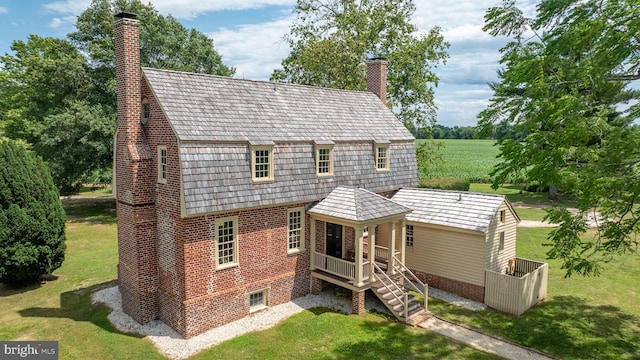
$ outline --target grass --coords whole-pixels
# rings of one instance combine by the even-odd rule
[[[72,199],[64,199],[68,219],[66,261],[49,281],[22,289],[12,289],[0,284],[0,340],[46,340],[59,341],[59,359],[164,359],[151,342],[133,334],[123,334],[114,329],[107,319],[110,310],[102,306],[91,303],[91,294],[99,289],[116,285],[117,247],[115,213],[112,202],[84,199],[90,206],[82,206]],[[264,358],[317,359],[343,359],[367,356],[382,359],[406,358],[421,359],[454,358],[491,359],[495,357],[423,329],[409,328],[381,315],[347,316],[324,309],[311,309],[295,316],[272,329],[241,336],[198,354],[195,358],[215,359],[219,358],[248,359]]]
[[[0,340],[59,340],[61,359],[157,359],[163,358],[148,340],[116,331],[107,320],[108,309],[90,302],[91,293],[101,288],[115,285],[117,256],[115,215],[112,206],[105,202],[91,203],[91,207],[67,205],[67,257],[62,267],[55,272],[55,278],[45,283],[17,290],[0,286]],[[640,359],[640,291],[637,285],[640,264],[637,255],[630,254],[619,257],[607,264],[600,278],[573,277],[566,279],[558,261],[550,260],[548,300],[519,317],[488,310],[480,313],[470,311],[433,299],[429,301],[430,310],[444,318],[452,320],[565,359]],[[491,358],[491,356],[422,329],[408,328],[380,315],[346,316],[323,309],[313,309],[301,313],[268,330],[243,335],[197,354],[194,359],[238,358],[343,359],[357,358],[402,359],[459,358]],[[547,249],[544,245],[549,228],[520,228],[518,232],[518,256],[544,261]],[[522,216],[536,218],[540,213],[532,212]],[[499,190],[505,192],[519,192],[512,189]]]
[[[115,212],[111,206],[99,207],[90,208],[78,207],[67,208],[67,245],[66,258],[62,267],[54,272],[54,277],[47,282],[22,289],[12,289],[0,284],[0,340],[51,340],[59,342],[59,359],[147,359],[162,358],[148,340],[141,341],[138,337],[117,332],[107,320],[108,310],[101,306],[91,304],[90,294],[101,288],[114,285],[116,277],[117,254]]]
[[[498,357],[487,354],[420,328],[411,328],[388,319],[381,315],[368,313],[361,316],[339,314],[327,309],[316,308],[293,316],[286,321],[269,330],[251,333],[230,340],[196,355],[192,359],[351,359],[498,359]]]
[[[546,260],[549,264],[548,298],[543,303],[519,317],[509,315],[490,310],[478,313],[462,309],[434,299],[430,301],[430,310],[444,318],[463,323],[483,331],[564,359],[640,359],[640,290],[637,286],[637,276],[640,272],[640,263],[636,253],[619,257],[607,264],[601,277],[591,278],[576,276],[565,278],[559,262],[555,260]],[[544,260],[547,249],[544,245],[549,229],[541,228],[518,228],[518,257],[540,260]]]
[[[467,179],[472,182],[483,183],[489,183],[491,180],[489,175],[494,165],[498,163],[497,157],[499,153],[499,149],[495,145],[495,140],[460,140],[446,139],[436,141],[442,141],[444,145],[441,150],[444,163],[442,165],[428,169],[428,178],[452,178]],[[426,140],[417,140],[418,144]]]

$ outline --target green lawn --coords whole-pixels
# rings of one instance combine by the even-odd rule
[[[55,278],[45,283],[18,290],[9,289],[0,284],[0,340],[50,340],[59,341],[60,359],[147,359],[162,358],[150,342],[131,335],[122,334],[116,331],[107,320],[108,310],[101,306],[92,305],[90,297],[93,292],[103,287],[115,285],[117,256],[115,212],[111,206],[105,207],[77,207],[67,208],[67,245],[66,258],[62,267],[54,272]]]
[[[519,318],[489,310],[479,313],[469,311],[435,300],[430,300],[430,310],[444,318],[464,323],[484,331],[565,359],[640,359],[640,289],[638,285],[638,274],[640,274],[640,260],[637,255],[631,254],[619,257],[607,264],[601,277],[591,278],[576,276],[566,279],[558,261],[546,259],[545,252],[549,249],[542,245],[547,242],[548,228],[518,228],[518,257],[545,261],[549,263],[548,299]]]
[[[60,359],[146,359],[163,358],[148,340],[116,331],[107,320],[108,309],[91,303],[90,296],[95,290],[115,284],[117,257],[115,218],[113,208],[101,201],[92,207],[68,206],[68,251],[64,265],[54,273],[56,278],[43,284],[19,290],[8,289],[0,284],[0,340],[56,340],[60,342]],[[519,318],[489,310],[479,313],[469,311],[430,298],[430,310],[442,317],[453,320],[566,359],[629,359],[640,358],[640,297],[638,285],[640,262],[637,255],[627,255],[616,259],[607,265],[601,278],[573,277],[567,280],[557,261],[550,261],[548,300]],[[327,359],[373,358],[385,359],[400,358],[490,358],[490,356],[425,330],[405,327],[380,315],[346,316],[322,309],[313,309],[299,314],[271,329],[241,336],[198,354],[195,358],[304,358]],[[544,261],[547,229],[518,229],[518,256]],[[522,217],[538,217],[535,212]]]
[[[66,259],[62,267],[54,272],[54,277],[45,283],[18,290],[10,289],[0,283],[0,340],[59,340],[60,359],[160,359],[164,358],[149,341],[132,334],[123,334],[114,329],[108,321],[108,308],[91,303],[91,294],[99,289],[116,285],[117,246],[115,214],[112,202],[88,200],[92,207],[78,205],[77,201],[65,200],[68,219]],[[409,328],[381,315],[347,316],[324,309],[311,309],[295,316],[272,329],[244,335],[198,354],[195,358],[256,359],[289,358],[294,359],[350,359],[364,356],[381,359],[428,359],[451,358],[494,359],[497,358],[423,329]]]
[[[369,313],[361,316],[339,314],[326,309],[316,308],[293,316],[284,322],[271,329],[244,335],[197,354],[193,359],[412,359],[498,359],[498,357],[475,350],[467,346],[423,329],[409,327],[388,319],[383,316]]]

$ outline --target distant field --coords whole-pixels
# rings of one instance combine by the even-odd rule
[[[461,140],[447,139],[443,140],[437,140],[444,142],[444,147],[440,148],[444,161],[443,165],[428,170],[427,178],[441,178],[446,177],[453,178],[468,179],[474,183],[487,183],[491,182],[489,174],[494,166],[498,161],[496,158],[500,150],[495,146],[496,140]],[[417,140],[418,143],[426,140]]]

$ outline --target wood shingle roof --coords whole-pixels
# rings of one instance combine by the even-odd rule
[[[391,198],[398,203],[410,208],[414,211],[407,216],[407,220],[430,224],[454,227],[474,231],[485,232],[500,206],[505,201],[509,204],[504,195],[427,189],[409,188],[402,188]]]
[[[371,140],[387,141],[400,140],[413,140],[413,136],[404,126],[374,94],[369,92],[340,90],[272,82],[243,80],[233,78],[182,72],[143,68],[143,74],[171,124],[179,140],[185,142],[232,142],[243,141],[251,143],[260,143],[266,141],[284,142],[291,141],[338,141]]]
[[[309,210],[309,213],[323,215],[358,222],[363,222],[398,215],[409,213],[411,209],[386,198],[361,188],[340,186],[335,189],[324,199]]]

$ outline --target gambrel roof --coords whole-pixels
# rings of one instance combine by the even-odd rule
[[[143,76],[178,140],[181,179],[182,215],[186,217],[250,208],[314,201],[325,198],[339,185],[359,187],[374,192],[389,191],[408,186],[414,186],[418,183],[414,137],[376,95],[368,92],[340,90],[290,84],[245,80],[226,77],[143,68]],[[273,145],[273,181],[257,183],[252,180],[250,147],[259,145]],[[333,176],[317,176],[315,150],[317,146],[333,146]],[[388,146],[389,168],[380,171],[376,168],[375,153],[377,145]]]
[[[340,186],[335,189],[324,199],[309,210],[309,213],[323,215],[341,219],[350,220],[356,222],[364,222],[377,219],[410,213],[411,209],[386,198],[366,190],[358,188]]]
[[[510,203],[504,195],[480,193],[414,188],[403,188],[391,197],[396,202],[412,209],[412,213],[406,216],[407,220],[429,224],[447,226],[486,233],[488,227],[501,205],[505,202],[518,221],[518,217]]]
[[[413,136],[404,126],[372,92],[352,91],[261,81],[242,80],[226,77],[144,68],[143,73],[180,141],[219,142],[231,142],[244,141],[258,144],[267,141],[337,141],[370,140],[388,141],[397,140],[414,140]]]

